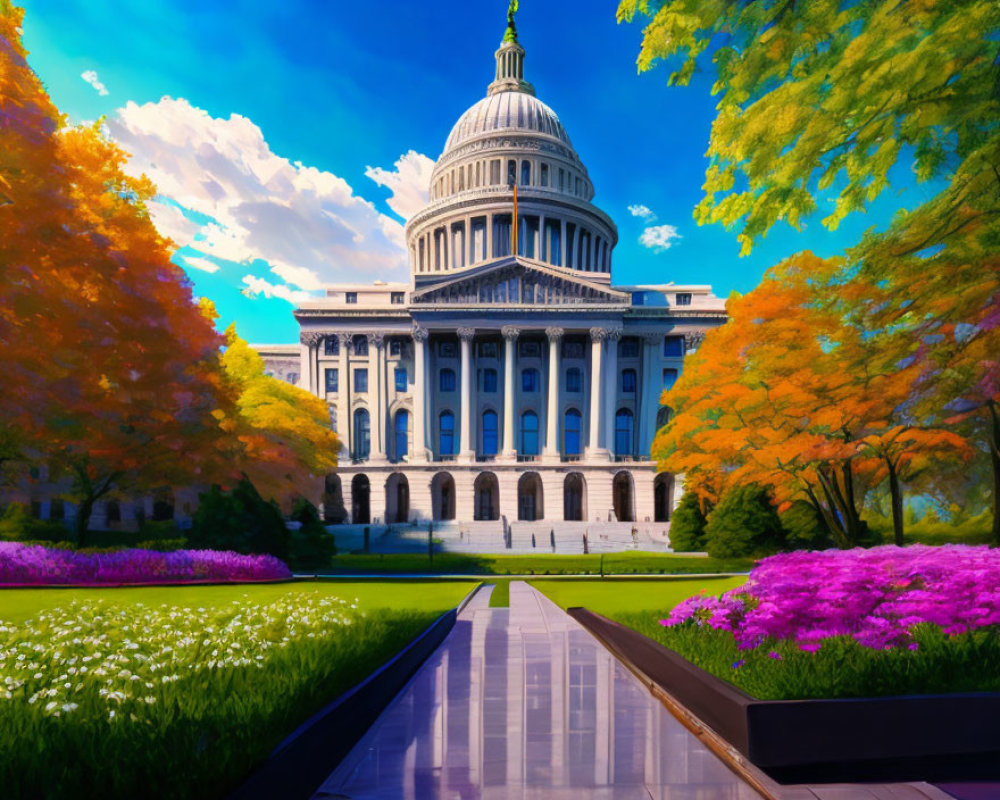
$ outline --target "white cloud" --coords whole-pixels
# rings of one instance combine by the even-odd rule
[[[209,273],[215,273],[220,269],[219,265],[203,257],[196,257],[185,255],[182,257],[184,262],[193,268]]]
[[[93,87],[97,91],[100,96],[107,96],[109,93],[105,85],[99,80],[98,73],[94,70],[87,70],[81,73],[81,78]]]
[[[149,205],[157,225],[179,245],[194,247],[200,255],[244,265],[245,290],[295,301],[331,282],[383,279],[404,281],[408,273],[402,224],[356,194],[346,181],[331,173],[283,158],[273,153],[259,128],[246,117],[215,118],[184,100],[165,97],[156,103],[129,103],[106,122],[110,133],[132,156],[128,167],[133,174],[145,173],[155,182],[162,199]],[[394,193],[389,205],[400,213],[418,201],[415,184],[425,167],[422,156],[409,152],[396,163],[396,171],[372,170]],[[285,286],[251,275],[251,266],[260,259]]]
[[[430,158],[411,149],[394,163],[395,170],[387,170],[380,167],[367,167],[365,174],[377,184],[392,190],[392,196],[386,200],[389,207],[406,221],[429,202],[429,188],[432,170],[435,162]]]
[[[639,240],[642,245],[652,249],[657,252],[662,252],[670,249],[674,242],[682,238],[674,225],[664,225],[654,226],[645,228],[640,236]]]
[[[261,294],[268,298],[279,298],[296,305],[311,298],[310,292],[292,290],[287,285],[271,283],[264,279],[251,275],[245,275],[242,280],[246,287],[242,292],[248,296],[253,297]]]
[[[653,221],[656,217],[655,213],[648,207],[642,204],[634,204],[628,206],[628,210],[633,217],[638,217],[646,221]]]

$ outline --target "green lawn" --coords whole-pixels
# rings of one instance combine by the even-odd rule
[[[295,727],[392,656],[445,610],[458,604],[477,583],[447,580],[430,582],[323,581],[260,586],[160,587],[71,590],[0,590],[0,782],[4,798],[211,798],[227,796]]]
[[[748,572],[755,563],[750,559],[714,559],[703,556],[680,554],[651,553],[634,551],[608,554],[570,555],[550,554],[510,555],[438,553],[431,560],[424,553],[386,554],[348,554],[335,556],[326,572],[336,573],[428,573],[485,575],[668,574]]]
[[[742,577],[722,578],[680,578],[648,579],[616,578],[601,580],[590,579],[572,580],[531,580],[531,584],[563,609],[579,606],[611,618],[630,613],[644,614],[659,620],[671,609],[683,600],[704,590],[710,594],[718,594],[740,585],[746,580]]]

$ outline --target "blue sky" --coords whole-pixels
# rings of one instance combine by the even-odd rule
[[[150,174],[165,195],[154,216],[161,228],[183,245],[175,259],[186,268],[198,292],[215,300],[224,325],[235,320],[243,337],[256,342],[293,342],[298,336],[291,303],[327,281],[406,279],[399,212],[412,208],[431,160],[436,159],[456,118],[484,94],[505,25],[505,0],[365,3],[151,0],[25,0],[24,35],[30,61],[60,109],[74,122],[107,117],[109,132],[134,154],[136,167]],[[617,221],[620,239],[614,258],[615,283],[668,282],[711,283],[719,296],[753,288],[769,265],[807,247],[824,256],[839,253],[871,225],[883,226],[897,208],[926,200],[930,188],[913,186],[904,168],[896,172],[904,189],[887,192],[867,214],[854,214],[835,232],[825,231],[816,215],[801,233],[777,226],[749,257],[740,258],[735,233],[718,226],[697,227],[691,213],[700,198],[714,101],[710,73],[697,74],[690,87],[667,88],[665,68],[636,75],[641,26],[615,23],[616,3],[593,0],[523,0],[517,19],[520,40],[526,51],[525,77],[562,119],[596,186],[595,202]],[[664,251],[639,243],[646,226],[673,225],[679,234]],[[629,205],[644,205],[656,215],[652,221],[630,215]]]

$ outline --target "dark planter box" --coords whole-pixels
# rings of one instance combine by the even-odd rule
[[[870,698],[773,701],[759,700],[687,661],[677,653],[626,627],[580,607],[568,612],[641,678],[665,691],[752,762],[780,782],[957,780],[977,778],[1000,779],[1000,693],[993,692]]]

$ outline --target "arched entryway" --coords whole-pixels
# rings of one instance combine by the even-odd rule
[[[368,524],[371,522],[370,499],[370,482],[366,475],[362,474],[357,474],[352,480],[352,506],[351,521],[356,524]]]
[[[347,511],[344,504],[341,480],[337,474],[326,475],[323,500],[324,516],[324,522],[331,524],[338,524],[344,522],[347,516]]]
[[[448,472],[439,472],[433,478],[431,483],[433,520],[438,521],[454,520],[456,515],[456,502],[455,483],[453,478]]]
[[[408,481],[405,475],[401,473],[391,473],[386,482],[386,523],[407,523],[409,516],[409,490]]]
[[[152,515],[152,521],[169,521],[174,519],[175,509],[175,502],[173,493],[169,490],[160,490],[154,496]]]
[[[542,482],[540,476],[534,472],[529,472],[522,475],[518,482],[518,520],[533,521],[542,519],[544,515]]]
[[[476,478],[474,486],[474,520],[499,520],[499,489],[497,477],[491,472],[483,472]]]
[[[614,513],[618,521],[624,521],[631,522],[635,520],[634,507],[634,490],[632,476],[626,470],[616,474],[613,481],[613,497]]]
[[[673,475],[666,473],[661,473],[656,475],[654,482],[654,520],[657,522],[666,522],[670,521],[672,506],[673,484]]]
[[[569,473],[564,480],[564,520],[571,521],[583,521],[587,518],[586,499],[586,485],[584,477],[579,473]]]

